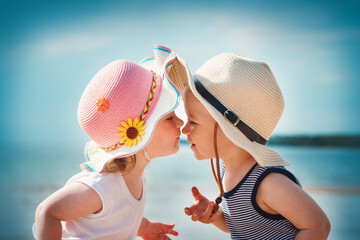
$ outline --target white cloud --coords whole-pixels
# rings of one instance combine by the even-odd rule
[[[206,59],[224,51],[230,51],[259,60],[267,62],[273,70],[279,70],[278,72],[283,75],[287,75],[287,79],[292,79],[296,76],[303,76],[303,80],[312,81],[316,81],[320,83],[333,83],[341,81],[343,79],[342,75],[346,72],[343,68],[344,57],[343,52],[337,46],[347,40],[360,39],[360,31],[352,28],[306,29],[299,27],[294,27],[294,24],[284,22],[282,23],[261,18],[257,18],[254,14],[250,15],[245,13],[237,14],[217,11],[216,14],[208,13],[204,15],[200,14],[199,18],[193,20],[193,24],[190,30],[193,34],[192,42],[186,47],[184,56],[189,58],[189,62],[201,61],[195,65],[200,66]],[[205,19],[207,24],[204,26],[198,19]],[[211,20],[206,15],[212,16]],[[183,42],[189,42],[188,39]]]
[[[98,36],[90,34],[84,33],[66,33],[64,34],[45,39],[38,45],[37,46],[43,54],[44,56],[53,57],[70,53],[86,51],[103,47],[111,43],[111,39],[106,36]]]

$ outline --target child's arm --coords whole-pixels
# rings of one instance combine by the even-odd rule
[[[138,230],[137,236],[139,236],[145,240],[160,239],[171,239],[166,235],[169,234],[176,236],[178,235],[178,232],[174,231],[173,229],[175,225],[176,224],[165,224],[158,222],[152,222],[145,218],[143,218]]]
[[[37,240],[46,239],[61,239],[62,233],[62,227],[60,221],[65,221],[98,212],[102,209],[102,202],[100,197],[96,192],[96,191],[84,184],[78,182],[68,185],[54,193],[42,202],[37,208],[35,217]]]
[[[192,218],[193,221],[199,221],[203,223],[207,224],[211,223],[212,224],[221,230],[225,232],[229,233],[229,230],[226,223],[221,207],[215,212],[213,214],[213,211],[215,204],[214,202],[211,202],[201,194],[200,193],[196,187],[192,187],[192,193],[194,197],[195,201],[195,203],[189,208],[185,208],[185,213]]]
[[[327,239],[330,231],[330,223],[326,215],[313,199],[304,191],[287,177],[282,174],[276,173],[270,173],[261,183],[257,192],[256,201],[261,208],[267,212],[274,214],[280,214],[290,221],[296,227],[300,230],[295,239]]]

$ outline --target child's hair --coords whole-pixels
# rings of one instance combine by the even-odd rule
[[[129,156],[131,157],[116,158],[110,161],[106,166],[103,171],[105,173],[115,173],[119,172],[125,175],[131,172],[135,166],[136,162],[136,156],[134,155]]]

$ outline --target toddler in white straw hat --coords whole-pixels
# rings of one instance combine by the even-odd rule
[[[176,153],[179,149],[180,129],[184,122],[175,115],[174,110],[179,103],[180,93],[170,80],[169,76],[187,78],[192,77],[188,71],[180,73],[176,71],[177,57],[174,52],[165,47],[155,46],[155,56],[144,59],[139,65],[126,60],[118,60],[107,65],[98,72],[89,83],[82,95],[78,109],[78,120],[81,127],[91,140],[85,147],[85,155],[86,161],[81,165],[82,171],[71,178],[65,186],[46,199],[38,206],[33,229],[34,235],[37,239],[123,239],[132,240],[139,236],[145,239],[170,239],[168,235],[178,235],[173,225],[149,221],[143,217],[146,195],[144,170],[151,159]]]
[[[282,114],[284,106],[283,96],[275,78],[267,64],[231,53],[225,53],[213,57],[200,67],[187,83],[182,82],[179,87],[185,88],[183,95],[188,121],[182,131],[185,135],[197,160],[211,159],[212,172],[220,190],[220,195],[214,202],[201,195],[197,188],[193,187],[192,191],[195,201],[191,207],[185,208],[185,213],[191,217],[193,221],[199,221],[203,223],[211,223],[220,229],[231,234],[231,239],[326,239],[330,231],[330,224],[326,215],[313,199],[302,189],[298,180],[287,170],[283,166],[290,164],[266,145]],[[213,165],[212,158],[216,158],[216,170]],[[224,160],[220,169],[219,159]]]

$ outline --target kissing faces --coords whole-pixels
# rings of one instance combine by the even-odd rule
[[[215,121],[211,115],[189,89],[185,89],[184,93],[183,93],[185,109],[188,119],[188,121],[181,132],[187,136],[187,140],[191,145],[191,149],[194,153],[196,159],[201,160],[206,159],[210,159],[215,157],[214,145],[214,131]],[[217,143],[220,159],[224,153],[220,150],[225,148],[227,146],[232,145],[229,139],[225,136],[220,127],[219,127],[217,131]]]

